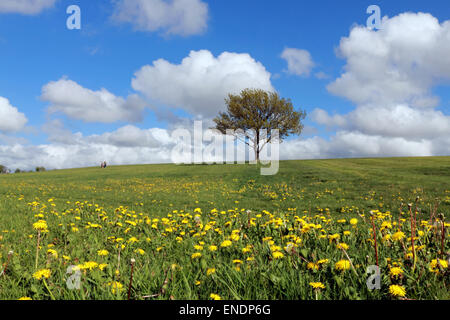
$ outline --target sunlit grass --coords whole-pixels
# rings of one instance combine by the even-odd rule
[[[0,277],[0,299],[15,299],[27,297],[37,299],[127,299],[129,293],[131,299],[354,299],[448,299],[448,222],[450,211],[450,157],[429,158],[290,161],[281,162],[277,176],[261,176],[256,165],[196,165],[189,166],[161,165],[91,168],[0,176],[0,263],[4,272]],[[368,290],[366,268],[376,264],[377,256],[381,270],[381,290]],[[72,290],[67,286],[67,279],[74,279],[80,274],[80,288]],[[130,289],[131,259],[135,259],[132,285]],[[415,227],[414,250],[412,250],[411,227]],[[371,218],[375,226],[375,240]]]

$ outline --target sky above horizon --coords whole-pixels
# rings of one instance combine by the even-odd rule
[[[225,109],[224,99],[228,93],[237,93],[248,87],[274,91],[291,100],[296,109],[307,111],[302,135],[289,138],[280,145],[280,159],[316,159],[323,158],[450,155],[450,7],[446,1],[377,1],[353,0],[339,2],[325,0],[309,1],[105,0],[0,0],[0,163],[14,170],[43,166],[49,169],[95,166],[105,159],[112,165],[170,162],[175,142],[171,135],[173,129],[184,127],[191,130],[194,120],[203,120],[205,128],[211,125],[211,119]],[[68,29],[66,23],[71,14],[65,11],[71,5],[78,5],[81,11],[81,29]],[[381,10],[381,29],[368,29],[366,21],[373,14],[365,12],[370,5],[378,5]]]

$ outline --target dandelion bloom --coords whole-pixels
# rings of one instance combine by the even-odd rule
[[[319,266],[318,264],[312,262],[308,262],[307,267],[307,269],[312,270],[318,270]]]
[[[236,241],[238,241],[240,237],[239,234],[234,233],[230,236],[231,240]]]
[[[48,278],[51,276],[51,270],[49,269],[42,269],[38,271],[37,271],[33,274],[33,278],[38,279],[36,280],[41,280],[43,278],[47,279]]]
[[[310,282],[309,285],[311,286],[315,289],[325,289],[325,285],[323,283],[319,282]]]
[[[358,219],[354,218],[350,219],[350,224],[352,225],[356,225],[358,223]]]
[[[251,252],[251,248],[249,248],[248,246],[242,249],[242,253],[247,253]]]
[[[52,249],[48,249],[47,252],[47,253],[56,259],[58,258],[58,254],[56,250]]]
[[[337,246],[337,248],[346,250],[350,247],[345,243],[338,243]]]
[[[401,231],[394,233],[392,236],[392,240],[397,241],[399,241],[403,239],[404,237],[405,239],[405,234],[402,232]]]
[[[448,264],[446,260],[442,259],[433,259],[430,263],[429,268],[430,272],[437,273],[439,273],[439,269],[441,268],[444,269],[448,268]]]
[[[144,255],[145,253],[145,251],[143,249],[139,248],[135,250],[135,253],[137,253],[141,255]]]
[[[341,238],[340,237],[340,235],[338,234],[332,234],[334,235],[329,235],[328,237],[331,243],[331,241]]]
[[[214,245],[210,245],[209,248],[210,251],[212,252],[217,250],[218,248],[218,247]]]
[[[191,255],[192,260],[193,259],[196,259],[201,257],[202,256],[201,253],[197,252]]]
[[[39,220],[39,221],[33,224],[33,228],[36,230],[43,231],[47,230],[48,226],[47,227],[47,222],[44,220]]]
[[[136,237],[132,237],[127,241],[130,243],[134,243],[139,241]]]
[[[216,269],[214,268],[211,268],[207,269],[207,276],[208,276],[215,273],[216,271]]]
[[[349,269],[350,267],[350,262],[347,260],[344,259],[339,261],[335,264],[335,269],[338,270],[344,271]]]
[[[101,256],[106,256],[110,253],[106,250],[98,250],[98,255]]]
[[[109,282],[108,285],[111,286],[111,291],[114,295],[117,292],[121,292],[123,290],[123,286],[120,282],[114,281],[113,282]]]
[[[399,276],[403,274],[403,270],[401,268],[397,267],[394,267],[390,268],[390,273],[391,277],[395,277]]]
[[[226,240],[221,243],[221,247],[228,247],[232,245],[232,242],[230,240]]]
[[[32,300],[32,298],[28,297],[22,297],[17,300]]]
[[[221,297],[219,295],[212,293],[211,292],[210,298],[214,300],[221,300]]]
[[[394,296],[404,297],[406,294],[406,292],[403,286],[397,285],[391,285],[389,288],[389,292]]]
[[[93,261],[87,261],[89,262],[85,262],[85,263],[78,266],[80,269],[85,270],[87,269],[92,270],[98,267],[98,263]]]
[[[284,254],[282,252],[276,251],[275,253],[274,251],[272,255],[274,259],[280,259],[284,257]]]

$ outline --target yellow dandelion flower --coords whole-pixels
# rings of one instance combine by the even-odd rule
[[[392,240],[397,241],[399,241],[403,239],[404,237],[405,239],[405,235],[404,232],[399,231],[395,233],[392,236]]]
[[[221,243],[221,247],[228,247],[232,245],[232,242],[230,240],[226,240]]]
[[[440,269],[444,269],[448,268],[448,264],[446,260],[442,259],[433,259],[430,263],[429,268],[430,272],[437,273],[439,273]]]
[[[33,228],[36,230],[43,231],[48,229],[47,222],[44,220],[41,220],[37,221],[37,222],[33,224]]]
[[[339,261],[335,264],[335,269],[337,270],[344,271],[349,269],[350,268],[350,264],[349,260],[344,259]]]
[[[399,285],[392,285],[389,287],[389,291],[393,296],[404,297],[406,295],[406,291],[404,287]]]
[[[337,246],[337,248],[341,249],[348,250],[349,246],[345,243],[338,243]]]
[[[48,249],[47,252],[48,254],[52,256],[52,257],[56,259],[58,258],[58,254],[56,250],[52,249]]]
[[[391,268],[390,269],[390,273],[391,277],[397,277],[403,274],[403,270],[401,268],[397,267],[393,267]]]
[[[97,252],[99,256],[106,256],[110,253],[106,250],[105,249],[101,250],[97,250],[99,251]]]
[[[143,249],[139,248],[137,249],[133,252],[140,254],[140,255],[144,255],[145,253],[145,251]]]
[[[197,259],[201,257],[203,255],[199,252],[197,252],[191,255],[191,259]]]
[[[217,294],[211,293],[210,296],[211,299],[216,300],[221,300],[221,297]]]
[[[233,233],[230,237],[231,240],[234,241],[238,241],[240,238],[239,234]]]
[[[281,259],[285,256],[284,255],[282,252],[276,251],[277,252],[273,252],[272,255],[274,259]]]
[[[37,271],[33,274],[33,278],[38,279],[36,280],[41,280],[43,278],[48,279],[51,275],[51,270],[49,269],[42,269]]]
[[[323,283],[319,282],[310,282],[309,285],[311,286],[315,289],[325,289],[325,285]]]
[[[123,290],[123,286],[120,282],[114,281],[110,282],[109,281],[108,285],[111,286],[111,291],[114,295],[117,292],[121,292]]]

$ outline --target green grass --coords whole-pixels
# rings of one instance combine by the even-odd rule
[[[399,284],[405,287],[407,298],[426,299],[449,299],[445,280],[449,268],[434,272],[428,270],[433,259],[442,258],[440,224],[434,229],[421,224],[421,220],[429,220],[434,207],[448,219],[450,212],[450,157],[426,157],[422,158],[400,158],[281,161],[278,175],[262,176],[256,165],[151,165],[115,166],[5,175],[0,176],[0,264],[7,267],[4,275],[0,276],[0,299],[15,299],[26,296],[38,299],[105,299],[126,298],[130,271],[130,258],[136,259],[135,272],[131,295],[132,299],[209,299],[212,292],[228,299],[378,299],[394,298],[387,292],[390,284]],[[376,222],[380,265],[382,272],[382,290],[367,290],[365,270],[375,260],[369,217],[370,210],[378,210]],[[81,264],[87,261],[108,264],[103,270],[83,270],[81,290],[67,290],[67,266]],[[52,274],[45,285],[42,280],[34,280],[37,236],[32,224],[40,219],[47,220],[49,232],[41,234],[38,269],[49,268]],[[417,231],[425,232],[416,241],[416,246],[425,245],[416,255],[416,263],[406,256],[411,230],[407,206],[409,202],[417,212]],[[340,241],[349,245],[348,254],[356,268],[340,273],[334,269],[334,263],[347,257],[328,236],[340,233]],[[234,230],[239,231],[239,239],[228,248],[220,248],[220,243],[229,238]],[[383,241],[383,237],[399,230],[405,232],[405,239],[398,241]],[[394,279],[389,276],[389,268],[398,263],[404,271],[403,277]],[[306,263],[328,258],[329,263],[316,270],[309,270]],[[312,280],[324,283],[327,289],[314,291],[309,284]],[[301,240],[294,245],[294,254],[283,249],[295,237]],[[119,281],[124,287],[113,294],[110,281]],[[109,250],[109,256],[99,257],[96,252],[101,249]],[[322,225],[305,233],[306,224]],[[235,270],[234,259],[242,260],[240,271]],[[46,252],[50,248],[56,250],[59,257],[52,257]],[[124,248],[119,252],[117,238],[123,238]],[[381,228],[384,220],[395,224],[390,228]],[[282,251],[283,259],[274,259],[272,253]],[[219,245],[218,251],[209,252],[208,245]],[[356,228],[347,222],[353,218],[359,219]],[[194,252],[202,252],[202,258],[190,258]],[[444,251],[448,252],[448,234],[444,242]],[[207,277],[206,271],[212,268],[217,270]],[[100,225],[101,229],[89,227],[89,223]],[[200,242],[204,243],[202,250],[194,248]],[[154,218],[159,218],[156,228],[152,227]],[[274,244],[262,240],[271,236]],[[253,246],[249,252],[241,252],[247,246]],[[137,248],[146,251],[143,255],[136,253]],[[351,235],[343,236],[344,230],[351,231]],[[127,242],[133,236],[138,242]],[[202,228],[208,225],[212,227],[206,231]],[[15,253],[8,258],[10,249]],[[118,265],[120,274],[115,274]]]

